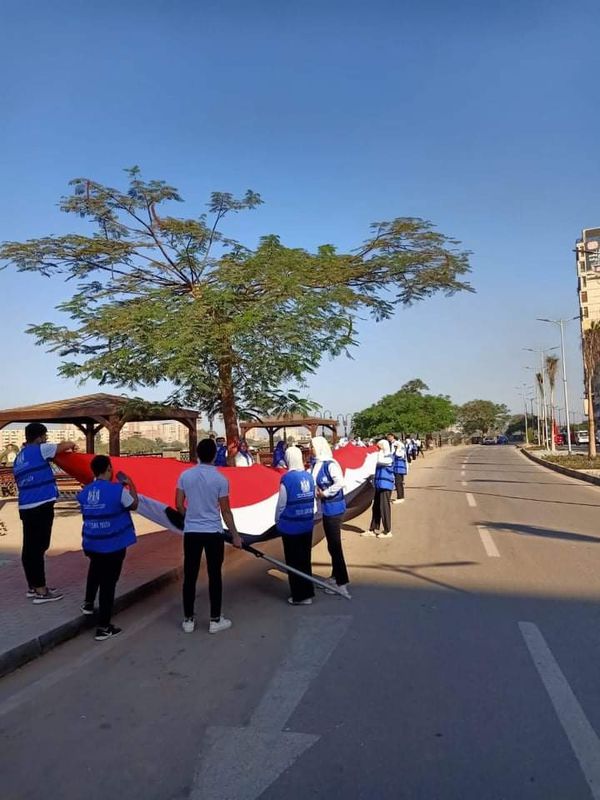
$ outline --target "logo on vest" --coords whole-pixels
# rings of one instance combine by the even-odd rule
[[[309,493],[310,491],[310,481],[306,479],[302,479],[300,482],[300,488],[303,493]]]
[[[100,493],[99,489],[92,489],[88,492],[87,499],[87,503],[90,505],[98,505],[100,497]]]

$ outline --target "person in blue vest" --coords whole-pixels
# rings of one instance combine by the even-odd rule
[[[315,483],[312,474],[305,470],[302,452],[298,447],[289,446],[285,455],[288,472],[282,476],[275,516],[277,530],[281,535],[286,562],[289,566],[299,570],[308,575],[312,575],[311,561],[312,539],[316,507],[315,500]],[[292,573],[288,573],[288,577],[291,594],[287,601],[293,605],[309,605],[313,603],[314,589],[312,582]]]
[[[393,456],[390,445],[387,439],[383,439],[378,442],[379,451],[374,479],[375,494],[373,499],[371,523],[368,529],[360,535],[381,538],[391,538],[391,495],[395,485],[393,466]]]
[[[216,440],[217,450],[217,454],[215,459],[214,466],[219,467],[227,467],[227,454],[228,454],[226,441],[225,437],[217,437]]]
[[[331,448],[327,440],[323,436],[312,437],[311,443],[315,462],[312,468],[312,474],[315,480],[317,501],[322,515],[322,523],[332,564],[332,575],[327,581],[336,585],[341,594],[350,599],[351,595],[348,589],[349,578],[343,551],[341,532],[341,525],[346,506],[344,495],[344,478],[341,466],[333,458]],[[337,594],[333,590],[326,593]]]
[[[405,498],[404,479],[408,471],[408,467],[406,455],[406,449],[404,444],[401,439],[397,439],[394,434],[388,434],[387,438],[391,448],[393,456],[393,461],[392,465],[394,474],[396,493],[396,499],[392,502],[395,504],[403,503]]]
[[[283,440],[279,440],[276,445],[273,453],[272,460],[272,466],[275,468],[287,468],[286,455],[286,444]]]
[[[97,593],[99,597],[98,626],[94,637],[96,641],[104,641],[120,633],[121,629],[111,624],[112,613],[116,588],[128,547],[136,543],[136,535],[131,513],[138,507],[138,495],[133,481],[123,473],[118,473],[119,481],[113,483],[113,469],[110,459],[104,455],[97,455],[92,460],[90,466],[95,479],[77,494],[83,518],[82,536],[84,553],[89,559],[89,565],[84,603],[80,606],[84,615],[94,614],[94,605]]]
[[[61,600],[64,595],[55,589],[49,589],[46,582],[45,567],[45,554],[50,545],[54,514],[54,506],[59,494],[54,474],[49,463],[57,454],[76,449],[75,443],[70,441],[53,444],[47,442],[47,427],[41,423],[34,422],[27,425],[25,429],[25,444],[16,456],[13,465],[13,472],[18,491],[18,507],[23,529],[22,563],[27,583],[26,597],[31,599],[35,605]]]

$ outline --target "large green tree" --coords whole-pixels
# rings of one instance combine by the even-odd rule
[[[398,392],[385,396],[373,405],[354,415],[352,424],[354,433],[369,437],[390,432],[409,434],[425,434],[443,430],[450,426],[455,420],[455,409],[449,397],[440,395],[423,394],[428,388],[419,378],[406,383]]]
[[[229,441],[236,437],[239,411],[280,405],[286,387],[298,385],[318,366],[324,355],[337,356],[357,343],[355,323],[358,314],[380,320],[391,317],[398,305],[409,304],[440,292],[449,295],[472,287],[463,280],[469,269],[468,254],[458,249],[458,242],[435,230],[431,223],[418,218],[401,218],[372,224],[369,237],[352,252],[339,252],[328,243],[313,251],[284,245],[276,235],[263,236],[254,250],[226,236],[221,229],[227,215],[256,208],[262,202],[259,195],[249,190],[241,199],[218,191],[211,195],[207,213],[191,219],[173,216],[173,204],[182,201],[177,190],[161,180],[144,181],[138,168],[127,169],[128,185],[120,190],[82,177],[72,181],[73,193],[61,200],[61,209],[93,224],[93,230],[18,242],[5,242],[0,248],[0,257],[20,271],[68,279],[76,290],[58,308],[68,317],[64,325],[48,322],[29,326],[38,343],[61,356],[60,375],[131,388],[156,385],[167,379],[176,386],[173,399],[223,416]]]
[[[480,433],[484,435],[492,431],[499,431],[503,430],[510,416],[509,410],[505,404],[499,404],[486,400],[472,400],[459,407],[457,411],[457,420],[461,426],[464,433],[468,435],[476,433]]]

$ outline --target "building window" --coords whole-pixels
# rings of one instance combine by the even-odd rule
[[[585,288],[587,287],[587,279],[584,275],[581,279],[582,283],[582,287]]]
[[[588,301],[587,291],[582,291],[581,294],[581,302],[583,303],[587,303]]]
[[[588,318],[589,316],[588,308],[589,307],[585,306],[583,308],[583,314],[584,318]]]

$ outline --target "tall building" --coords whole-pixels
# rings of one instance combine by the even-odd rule
[[[576,249],[578,284],[578,294],[582,336],[592,323],[600,320],[600,228],[583,229],[581,238],[576,242]],[[594,381],[594,415],[597,425],[600,420],[600,375],[596,374]],[[587,399],[585,403],[584,414],[588,414]]]

